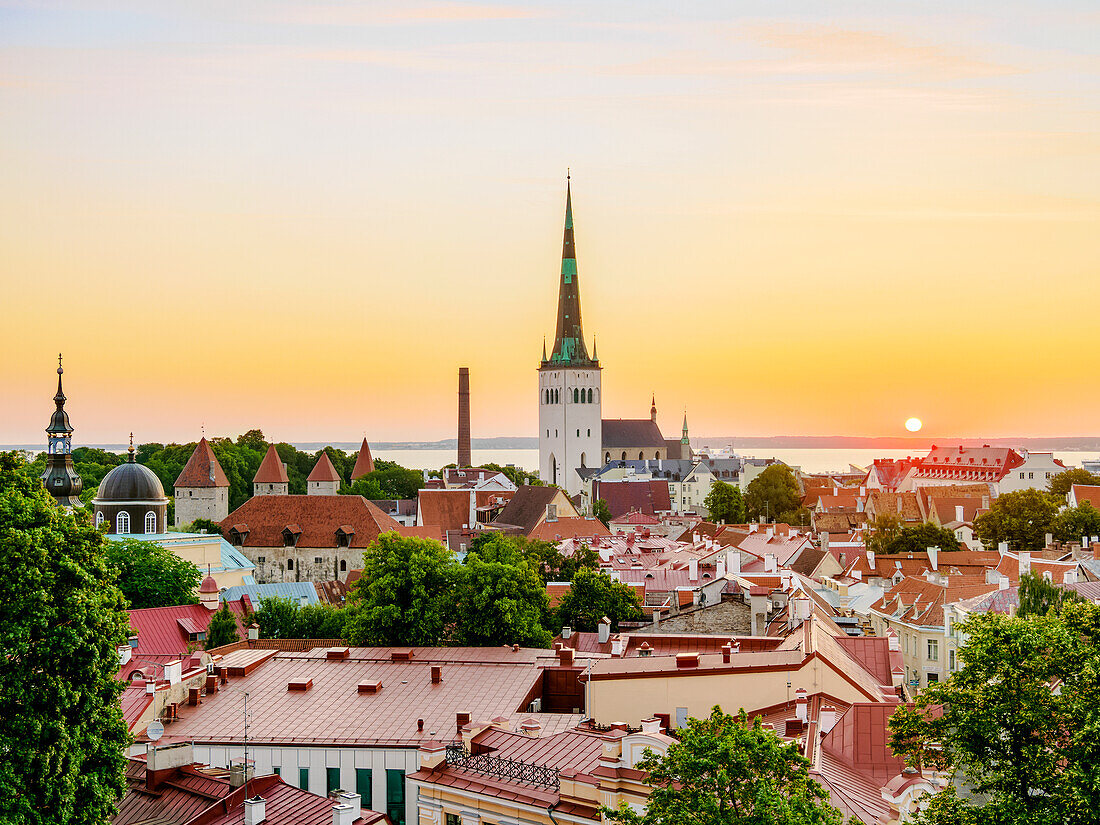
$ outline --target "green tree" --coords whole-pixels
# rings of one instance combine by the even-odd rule
[[[664,756],[648,751],[636,767],[649,773],[648,781],[653,787],[643,816],[624,805],[618,810],[602,809],[606,819],[633,825],[682,825],[687,822],[702,825],[840,825],[843,815],[828,803],[828,794],[809,774],[810,762],[800,755],[798,742],[786,743],[770,730],[764,729],[758,716],[750,722],[743,710],[735,717],[715,706],[707,719],[691,719]]]
[[[261,599],[259,609],[249,618],[259,626],[261,639],[333,639],[344,638],[344,629],[350,612],[348,608],[320,603],[307,604],[303,607],[296,600],[284,597],[266,597]]]
[[[563,597],[557,609],[557,626],[568,626],[580,631],[595,631],[601,619],[605,616],[611,620],[612,628],[617,630],[620,621],[641,619],[642,615],[636,593],[632,588],[621,582],[613,580],[604,573],[581,568],[572,579],[570,588]]]
[[[1080,540],[1085,536],[1095,536],[1100,535],[1100,511],[1093,507],[1090,502],[1084,501],[1076,507],[1063,509],[1054,519],[1051,532],[1058,541],[1067,541]]]
[[[1056,585],[1037,574],[1029,572],[1020,577],[1018,594],[1019,604],[1017,615],[1023,617],[1031,615],[1046,615],[1052,610],[1056,613],[1061,613],[1063,605],[1068,602],[1082,599],[1076,592]]]
[[[607,501],[603,499],[598,499],[593,503],[592,512],[593,517],[600,521],[607,528],[612,517]]]
[[[744,500],[747,518],[754,520],[763,517],[770,521],[775,521],[778,516],[792,511],[797,512],[801,501],[798,484],[790,467],[784,464],[773,464],[765,468],[756,478],[752,480],[745,491]]]
[[[1081,468],[1072,468],[1057,474],[1050,479],[1047,490],[1063,502],[1073,484],[1095,486],[1100,485],[1100,476],[1099,476]]]
[[[713,484],[704,500],[703,505],[708,511],[710,521],[717,523],[734,524],[745,523],[745,506],[739,487],[717,480]]]
[[[106,545],[106,557],[118,573],[118,586],[132,609],[137,609],[198,603],[194,594],[202,579],[201,573],[194,564],[175,555],[169,548],[158,542],[148,542],[135,539],[126,539],[121,541],[109,540]]]
[[[556,543],[528,539],[523,536],[511,536],[495,532],[484,532],[473,539],[469,548],[470,552],[477,552],[484,561],[497,560],[502,548],[514,548],[538,575],[544,584],[551,581],[560,582],[571,581],[578,570],[585,569],[596,571],[599,566],[599,555],[584,542],[578,549],[568,557],[561,553]],[[508,551],[504,550],[504,559],[508,558]]]
[[[1025,489],[1019,491],[1004,493],[993,501],[989,511],[977,517],[975,521],[975,533],[986,547],[994,550],[1000,542],[1007,541],[1013,551],[1023,550],[1034,551],[1042,550],[1045,545],[1045,534],[1050,531],[1057,514],[1058,506],[1049,495],[1035,489]]]
[[[1093,823],[1100,806],[1100,787],[1095,769],[1100,760],[1100,606],[1083,601],[1063,604],[1061,615],[1004,616],[997,614],[977,614],[958,626],[965,640],[958,653],[963,666],[945,681],[927,686],[912,707],[902,706],[891,719],[891,748],[911,764],[946,769],[958,785],[968,791],[961,798],[937,797],[936,813],[921,816],[917,821],[941,825],[964,822],[979,825],[1009,823],[1040,825]]]
[[[503,542],[486,546],[493,551],[485,560],[479,552],[470,552],[464,561],[459,582],[456,633],[457,639],[462,645],[481,646],[516,644],[532,647],[549,647],[553,637],[546,627],[548,616],[548,599],[544,582],[514,545]]]
[[[435,541],[401,536],[393,532],[380,535],[364,552],[362,577],[355,583],[349,602],[355,611],[345,628],[346,638],[353,646],[366,644],[385,646],[404,645],[427,646],[437,645],[445,639],[457,611],[456,585],[460,576],[459,566],[450,551]]]
[[[39,825],[97,825],[108,821],[126,787],[124,750],[130,741],[118,699],[126,684],[114,678],[119,667],[117,648],[127,643],[128,623],[123,598],[105,554],[106,538],[96,530],[85,512],[68,513],[58,508],[20,455],[0,453],[0,751],[0,822]]]
[[[870,534],[865,538],[867,549],[882,555],[923,552],[930,547],[935,547],[945,552],[952,552],[960,549],[959,542],[952,531],[941,527],[931,522],[926,522],[916,525],[906,525],[893,513],[885,513],[878,516],[871,524]]]
[[[424,484],[423,473],[418,470],[407,469],[395,463],[376,459],[374,471],[361,477],[351,484],[343,487],[340,493],[360,495],[369,499],[416,499],[418,491]]]
[[[224,604],[211,617],[206,633],[205,649],[208,650],[238,641],[240,639],[235,616],[229,609],[228,605]]]

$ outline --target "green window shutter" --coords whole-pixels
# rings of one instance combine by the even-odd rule
[[[367,808],[372,808],[372,770],[365,768],[356,768],[356,793],[361,796],[362,803],[362,807]]]
[[[340,768],[328,767],[326,770],[326,795],[331,793],[335,790],[340,789]]]
[[[309,790],[309,768],[299,768],[299,787],[304,790]]]
[[[405,771],[400,769],[387,769],[387,814],[394,825],[405,825]]]

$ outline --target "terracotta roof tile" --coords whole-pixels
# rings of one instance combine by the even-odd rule
[[[556,542],[571,539],[582,539],[597,536],[607,537],[612,534],[598,519],[566,517],[568,518],[559,518],[554,521],[544,521],[528,534],[530,539]]]
[[[206,439],[202,437],[182,471],[175,481],[174,487],[196,488],[211,487],[229,487],[229,481]]]
[[[351,474],[351,480],[354,481],[361,477],[374,471],[375,469],[374,463],[367,440],[364,438],[357,456],[356,461]]]
[[[472,522],[471,511],[473,491],[466,489],[445,489],[441,490],[421,489],[418,493],[418,520],[421,524],[446,530],[459,530],[470,527]]]
[[[285,466],[279,456],[274,444],[270,444],[253,480],[254,483],[288,483],[288,478]]]
[[[400,524],[361,496],[347,495],[264,495],[252,497],[220,523],[224,535],[230,535],[232,529],[248,532],[242,543],[246,547],[280,547],[284,545],[283,532],[289,525],[300,531],[298,546],[309,548],[337,547],[337,529],[342,525],[350,525],[355,528],[350,547],[367,547],[383,532],[399,532]]]
[[[661,512],[669,512],[672,508],[668,484],[660,480],[630,481],[604,481],[597,479],[592,482],[592,500],[602,499],[606,502],[612,518],[618,518],[633,510],[651,515]]]
[[[567,507],[564,502],[565,497],[558,488],[547,486],[524,485],[517,490],[504,508],[494,521],[494,525],[514,526],[520,528],[524,534],[530,533],[546,515],[546,506],[555,501],[559,501],[558,517],[575,517],[579,515],[570,503]]]
[[[339,482],[343,481],[332,462],[330,457],[327,452],[321,451],[320,455],[306,480],[314,482],[333,481]]]

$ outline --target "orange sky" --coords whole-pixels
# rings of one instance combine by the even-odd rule
[[[543,336],[553,334],[566,168],[570,165],[585,332],[598,337],[607,417],[644,417],[655,391],[665,431],[676,431],[685,406],[696,435],[838,434],[903,435],[906,417],[920,416],[927,435],[1096,435],[1100,401],[1096,331],[1100,275],[1099,15],[1085,3],[1060,3],[891,4],[888,16],[868,17],[863,4],[837,3],[826,18],[811,4],[736,4],[647,4],[348,4],[244,0],[235,4],[0,3],[0,285],[0,443],[41,443],[51,407],[56,352],[66,352],[66,384],[77,442],[168,441],[258,427],[280,440],[419,440],[453,436],[457,367],[471,367],[474,436],[536,435],[536,368]]]

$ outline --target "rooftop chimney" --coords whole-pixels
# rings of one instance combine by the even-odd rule
[[[775,555],[770,553],[764,555],[764,571],[767,573],[772,573],[776,572],[777,559]]]
[[[266,804],[264,799],[258,796],[244,801],[244,825],[259,825],[266,819]]]
[[[464,725],[470,724],[471,717],[470,712],[456,712],[456,728],[460,733]]]
[[[335,796],[339,803],[333,807],[333,825],[351,825],[360,815],[362,807],[362,800],[361,795],[340,790]]]
[[[437,665],[431,665],[431,684],[439,684],[442,680],[442,671],[441,666]]]
[[[1019,575],[1022,576],[1030,572],[1031,556],[1030,551],[1021,550],[1018,555],[1019,559],[1018,569],[1019,567]]]
[[[571,636],[572,630],[570,626],[563,626],[561,633],[562,639],[569,639]]]
[[[866,556],[868,567],[873,572],[876,568],[876,560],[874,551],[868,550],[866,552]]]
[[[837,712],[835,708],[830,706],[823,706],[819,714],[819,728],[822,734],[826,734],[835,726],[837,719]]]
[[[559,665],[563,667],[569,667],[573,666],[574,660],[574,650],[567,647],[563,647],[558,651]]]
[[[958,522],[964,522],[964,505],[955,505],[955,520]]]
[[[926,549],[931,569],[934,571],[938,571],[938,547],[931,546]]]
[[[605,616],[601,618],[598,627],[598,641],[601,645],[607,643],[610,637],[611,622],[608,617]]]
[[[729,642],[721,647],[722,652],[723,663],[729,664],[731,660],[731,645]]]
[[[803,723],[806,723],[808,719],[808,706],[807,691],[803,688],[798,688],[796,692],[796,702],[795,706],[796,718]]]
[[[469,401],[470,392],[469,383],[469,369],[462,366],[459,370],[459,389],[457,449],[457,463],[460,468],[472,466],[471,445],[470,410]]]
[[[694,582],[698,581],[699,577],[699,564],[697,558],[691,558],[689,561],[689,581]]]

